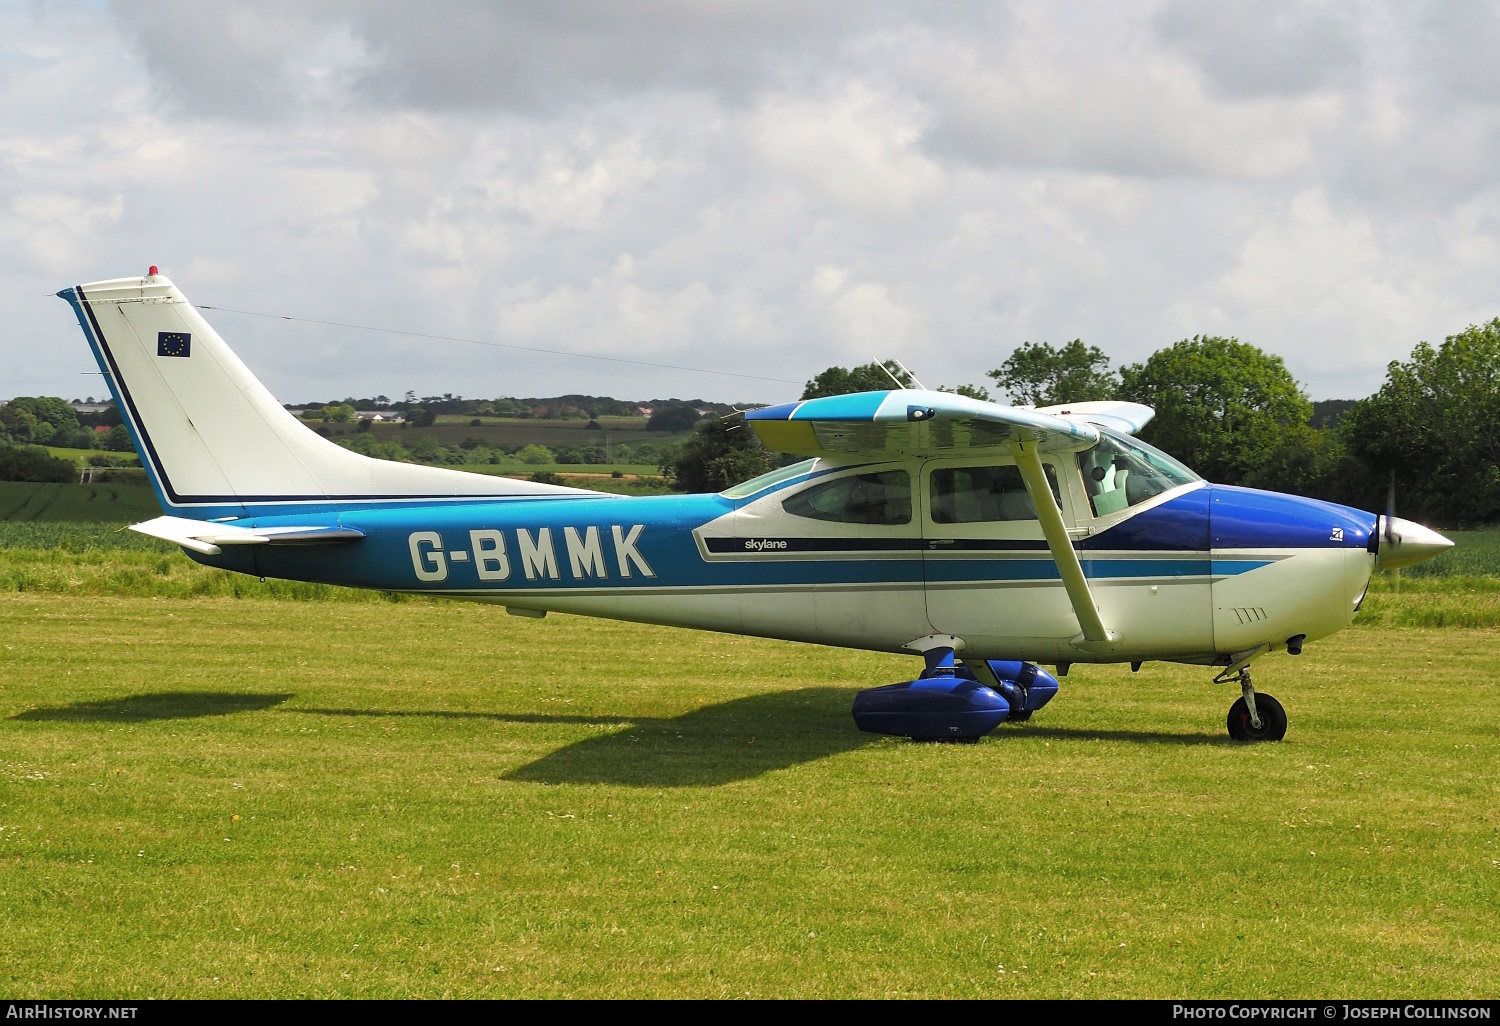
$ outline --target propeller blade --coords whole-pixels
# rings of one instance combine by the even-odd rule
[[[1386,507],[1385,524],[1385,541],[1394,542],[1394,532],[1396,481],[1394,469],[1390,475]]]

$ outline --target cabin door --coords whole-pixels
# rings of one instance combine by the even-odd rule
[[[935,632],[963,637],[967,653],[986,658],[1064,659],[1079,628],[1015,461],[993,458],[934,460],[924,463],[920,477],[927,612]],[[1073,525],[1075,498],[1067,485],[1069,465],[1044,455],[1043,466],[1068,525]]]

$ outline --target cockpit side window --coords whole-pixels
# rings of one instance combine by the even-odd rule
[[[783,509],[789,514],[823,521],[848,524],[895,526],[910,523],[912,514],[910,475],[904,469],[844,477],[807,489],[783,501]]]
[[[1102,429],[1099,442],[1092,448],[1078,454],[1078,462],[1085,488],[1095,516],[1102,517],[1138,504],[1175,487],[1201,479],[1184,465],[1149,445]]]
[[[1017,467],[1011,465],[944,468],[934,469],[929,476],[931,518],[934,524],[958,524],[1037,520],[1036,510]],[[1055,469],[1049,464],[1043,465],[1055,499],[1060,507],[1061,501]]]

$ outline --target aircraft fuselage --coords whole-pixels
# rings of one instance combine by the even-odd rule
[[[330,524],[365,535],[354,544],[226,546],[220,555],[191,554],[205,564],[256,575],[499,603],[520,611],[553,611],[896,652],[918,637],[942,633],[963,639],[965,657],[1071,661],[1169,660],[1207,664],[1262,644],[1277,646],[1300,634],[1313,641],[1350,623],[1373,572],[1375,515],[1315,500],[1199,482],[1184,485],[1128,509],[1096,518],[1069,459],[1054,459],[1060,503],[1101,614],[1122,639],[1112,651],[1089,655],[1074,646],[1078,623],[1036,520],[944,524],[932,507],[931,475],[958,463],[971,468],[982,461],[971,459],[835,465],[823,461],[807,472],[747,496],[703,495],[640,497],[596,495],[358,506],[312,514],[305,506],[236,518],[237,527]],[[910,518],[905,524],[848,524],[797,516],[787,506],[802,492],[828,481],[900,471],[910,475]]]

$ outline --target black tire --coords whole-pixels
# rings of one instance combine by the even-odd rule
[[[1288,724],[1286,712],[1280,703],[1268,694],[1256,692],[1256,708],[1262,725],[1257,729],[1252,725],[1247,704],[1243,696],[1232,705],[1227,718],[1228,733],[1232,739],[1240,741],[1279,741],[1284,739]]]
[[[1024,722],[1030,719],[1034,712],[1030,710],[1017,711],[1013,709],[1008,715],[1005,722],[1016,723]]]

